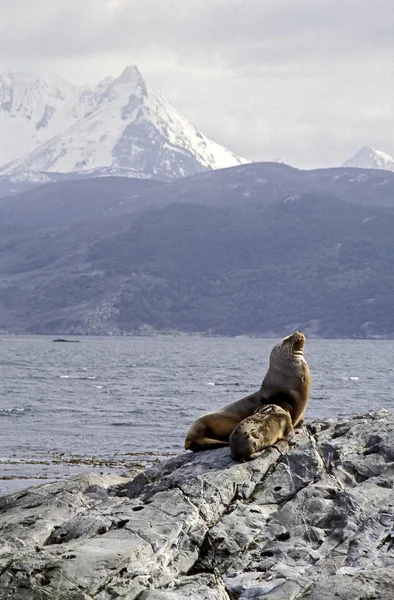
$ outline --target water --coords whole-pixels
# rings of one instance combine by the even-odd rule
[[[53,343],[51,337],[4,337],[0,344],[0,495],[46,479],[51,480],[67,474],[94,469],[102,472],[121,471],[136,463],[142,463],[182,452],[185,433],[192,422],[202,414],[257,390],[267,369],[269,352],[277,340],[246,338],[159,337],[95,338],[80,338],[80,343]],[[382,407],[393,409],[394,341],[307,340],[305,353],[312,375],[312,391],[306,414],[307,420],[343,414],[358,413]]]

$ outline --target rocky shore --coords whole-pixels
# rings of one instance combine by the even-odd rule
[[[284,600],[308,599],[313,600],[370,600],[394,598],[394,416],[383,409],[377,412],[311,423],[298,429],[292,447],[282,442],[267,450],[256,460],[242,464],[233,462],[227,449],[183,454],[141,472],[133,471],[123,475],[85,475],[35,487],[0,498],[0,600],[242,600],[251,599]]]

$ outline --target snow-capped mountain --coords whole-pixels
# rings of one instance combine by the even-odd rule
[[[0,75],[0,174],[22,175],[27,172],[93,173],[102,172],[170,180],[208,170],[238,165],[250,161],[235,154],[204,136],[159,93],[151,89],[145,82],[136,66],[128,66],[118,78],[106,78],[96,86],[73,86],[54,75],[36,76],[7,72]]]
[[[342,167],[351,167],[373,169],[380,169],[394,171],[394,159],[389,155],[381,151],[368,147],[363,147],[352,157],[343,163]]]
[[[18,74],[10,71],[0,74],[0,165],[22,157],[62,131],[67,129],[88,112],[90,96],[87,89],[82,91],[74,88],[65,81],[55,75],[47,73],[40,76],[29,74]]]

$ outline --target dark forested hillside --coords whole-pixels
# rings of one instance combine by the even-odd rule
[[[187,331],[234,335],[284,333],[299,327],[310,334],[326,336],[366,337],[394,335],[394,314],[391,307],[394,290],[394,209],[367,205],[365,189],[362,205],[344,200],[323,190],[302,192],[287,188],[283,196],[262,194],[262,188],[250,174],[234,188],[235,168],[211,174],[218,177],[217,185],[205,188],[208,175],[204,176],[204,197],[198,204],[200,177],[130,193],[121,185],[122,201],[116,188],[105,182],[101,193],[96,179],[97,212],[89,214],[95,194],[81,194],[80,214],[74,197],[74,216],[63,219],[53,209],[49,219],[43,202],[30,205],[30,224],[15,204],[12,218],[0,227],[0,330],[36,333],[113,334],[153,331]],[[194,194],[183,192],[188,185]],[[74,195],[79,193],[75,182]]]
[[[9,197],[0,198],[0,223],[4,225],[27,226],[35,230],[73,224],[85,221],[95,221],[102,218],[109,218],[113,215],[124,210],[128,211],[130,206],[141,193],[163,185],[159,182],[152,180],[123,177],[110,177],[90,178],[86,177],[78,179],[51,183],[31,189]]]

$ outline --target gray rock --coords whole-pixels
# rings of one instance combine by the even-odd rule
[[[393,597],[394,557],[394,416],[382,409],[378,412],[312,423],[297,430],[294,446],[283,442],[267,450],[256,460],[241,464],[233,462],[227,448],[193,454],[186,453],[138,473],[129,473],[127,477],[88,475],[39,486],[0,498],[0,600],[183,600],[244,600],[251,599],[282,600],[387,599]]]

